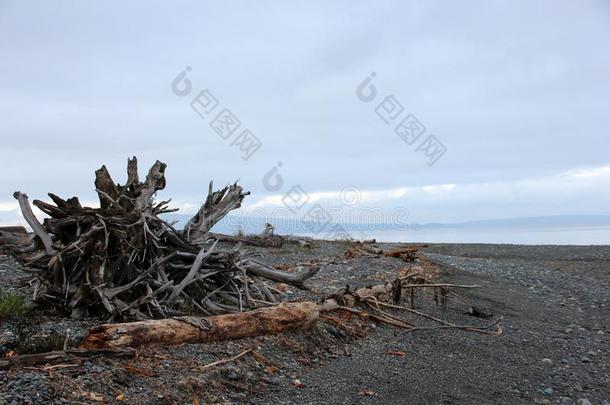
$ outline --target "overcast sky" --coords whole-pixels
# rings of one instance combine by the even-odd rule
[[[282,196],[297,184],[310,196],[309,204],[319,201],[341,204],[351,197],[351,207],[407,208],[412,222],[444,222],[564,214],[610,214],[610,4],[606,1],[489,1],[469,2],[437,1],[179,2],[37,2],[0,0],[0,165],[0,223],[19,222],[12,192],[20,189],[33,198],[44,198],[49,191],[68,197],[77,194],[84,201],[95,201],[93,171],[106,163],[117,181],[124,182],[126,157],[137,154],[143,171],[157,159],[167,162],[168,187],[160,197],[170,197],[188,211],[204,197],[210,179],[221,185],[237,180],[252,192],[244,211],[280,206]],[[227,107],[242,124],[226,141],[209,126],[215,116]],[[410,146],[393,131],[397,124],[411,113],[427,130]],[[234,141],[245,128],[263,143],[247,161]],[[203,119],[191,108],[191,102],[206,88],[219,105]],[[386,124],[375,109],[389,95],[404,107],[400,115]],[[419,145],[432,134],[447,150],[432,166]],[[364,102],[357,95],[357,87],[374,71],[375,100]],[[172,82],[188,65],[191,91],[181,97],[172,90]],[[280,161],[281,187],[264,186],[263,177]]]

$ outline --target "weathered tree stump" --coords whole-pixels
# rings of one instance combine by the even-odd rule
[[[31,273],[35,284],[34,301],[66,310],[74,317],[90,315],[106,315],[109,320],[147,319],[196,313],[208,315],[238,312],[263,307],[277,302],[276,294],[264,280],[278,281],[304,288],[304,281],[316,273],[316,267],[297,273],[286,273],[258,262],[254,252],[236,248],[220,248],[214,235],[209,232],[215,224],[232,210],[238,208],[249,193],[236,183],[214,192],[211,183],[204,204],[182,230],[177,230],[161,216],[177,210],[169,208],[169,201],[156,202],[154,196],[166,186],[165,171],[167,166],[158,160],[149,170],[144,181],[139,181],[137,161],[135,157],[127,162],[127,182],[123,185],[115,183],[105,165],[95,172],[95,188],[99,198],[99,208],[83,207],[76,196],[66,200],[49,193],[52,203],[36,200],[31,203],[48,216],[41,224],[32,211],[27,194],[15,192],[24,217],[33,231],[33,235],[3,238],[11,252]]]

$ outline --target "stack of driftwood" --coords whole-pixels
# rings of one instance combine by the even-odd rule
[[[5,246],[32,274],[30,281],[34,287],[34,302],[67,311],[74,317],[104,316],[112,322],[129,320],[137,322],[103,324],[93,328],[80,348],[95,353],[102,350],[153,343],[175,344],[240,338],[309,327],[321,318],[321,313],[339,310],[411,331],[430,328],[415,324],[393,312],[410,314],[436,324],[436,328],[461,330],[494,335],[502,333],[497,321],[486,325],[458,325],[416,310],[413,305],[414,290],[432,290],[436,301],[444,307],[449,296],[467,306],[472,315],[481,315],[476,309],[451,289],[479,287],[433,283],[430,277],[423,277],[428,261],[412,246],[386,251],[367,243],[356,243],[346,252],[346,256],[397,257],[410,264],[391,281],[355,290],[348,287],[318,302],[280,302],[282,292],[272,287],[278,282],[304,288],[304,282],[319,270],[315,264],[299,267],[293,272],[282,271],[259,262],[254,253],[243,248],[243,243],[272,246],[282,243],[269,224],[257,238],[224,237],[211,234],[210,229],[231,211],[239,207],[247,193],[237,183],[214,192],[210,182],[207,198],[196,214],[179,230],[160,216],[176,210],[169,208],[169,201],[155,201],[155,194],[166,186],[165,165],[157,160],[142,182],[139,178],[136,157],[127,163],[127,181],[123,186],[114,182],[105,166],[95,172],[95,186],[99,199],[99,208],[83,207],[77,197],[65,199],[49,193],[52,203],[35,200],[31,202],[49,217],[41,223],[33,213],[27,195],[18,191],[14,195],[33,233],[6,232],[2,235]],[[23,361],[48,361],[47,353]],[[5,361],[6,367],[19,362],[14,359]],[[410,294],[411,306],[401,304]]]
[[[259,262],[253,253],[237,245],[221,248],[217,238],[209,230],[232,210],[238,208],[247,194],[237,183],[214,192],[211,183],[204,203],[183,229],[177,229],[162,218],[162,214],[177,211],[168,207],[169,201],[155,201],[155,194],[166,187],[165,164],[157,160],[142,182],[139,178],[136,157],[127,161],[127,182],[123,185],[115,183],[105,165],[95,172],[95,186],[99,199],[99,208],[83,207],[77,197],[66,199],[49,193],[52,203],[36,200],[31,203],[48,216],[41,224],[33,213],[27,195],[20,192],[13,194],[19,203],[23,216],[34,232],[5,241],[11,252],[33,274],[31,281],[34,285],[34,301],[69,311],[74,318],[95,315],[107,315],[109,320],[146,319],[197,313],[207,315],[237,312],[276,304],[278,293],[267,280],[303,287],[303,283],[318,270],[314,267],[291,273],[281,271]],[[262,235],[260,240],[272,240],[269,235]]]

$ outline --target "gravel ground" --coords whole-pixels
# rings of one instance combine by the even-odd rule
[[[185,345],[171,348],[153,347],[140,350],[136,359],[124,360],[97,358],[85,361],[81,366],[52,369],[14,369],[0,373],[0,404],[45,403],[90,403],[95,401],[137,403],[385,403],[392,404],[415,403],[507,403],[610,404],[610,247],[582,247],[438,244],[424,249],[427,256],[441,265],[440,279],[449,283],[478,284],[483,288],[466,291],[463,295],[485,313],[502,316],[503,336],[493,337],[457,331],[420,331],[404,333],[392,328],[357,319],[321,322],[311,331],[206,345]],[[310,281],[311,291],[287,291],[288,299],[317,299],[348,284],[353,288],[374,284],[392,277],[405,263],[393,258],[343,258],[345,243],[320,242],[310,250],[291,245],[281,249],[262,249],[263,260],[273,264],[294,264],[314,259],[323,265],[320,273]],[[53,314],[39,313],[28,319],[0,324],[0,350],[37,351],[62,345],[68,328],[75,345],[92,323],[71,321]],[[488,322],[468,315],[458,306],[451,306],[445,313],[420,297],[418,307],[439,317],[465,324]],[[0,286],[14,289],[19,267],[7,257],[0,257]],[[217,360],[231,357],[247,349],[255,349],[261,356],[246,355],[234,362],[204,370],[201,366]]]

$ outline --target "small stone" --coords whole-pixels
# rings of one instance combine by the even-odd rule
[[[605,333],[603,330],[599,330],[597,333],[597,334],[602,335]]]
[[[573,405],[574,403],[574,402],[571,398],[567,397],[561,397],[560,400],[560,405]]]
[[[4,345],[13,343],[17,340],[15,334],[10,331],[5,331],[0,333],[0,345]]]
[[[553,361],[551,359],[547,358],[544,358],[543,357],[542,362],[544,365],[549,366],[553,364]]]
[[[223,376],[224,377],[229,380],[235,381],[241,378],[240,371],[236,366],[232,365],[228,365],[223,368],[220,371]]]
[[[550,387],[545,389],[542,392],[544,395],[551,396],[554,394],[554,389]]]
[[[586,353],[590,356],[595,356],[598,354],[595,351],[591,350]]]
[[[592,405],[592,404],[588,399],[584,398],[580,398],[576,400],[576,405]]]
[[[590,363],[591,361],[592,360],[588,357],[586,356],[582,356],[584,357],[581,357],[581,362],[586,363]]]

